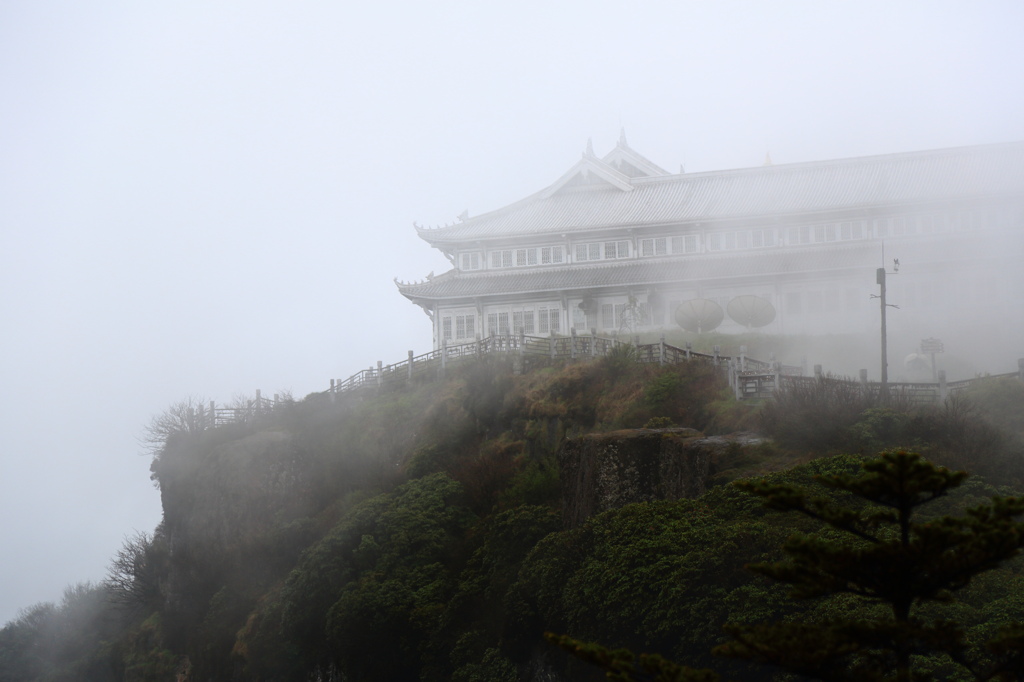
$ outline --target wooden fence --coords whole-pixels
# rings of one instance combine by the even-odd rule
[[[536,337],[523,334],[491,336],[464,344],[448,345],[417,356],[410,350],[405,360],[387,365],[380,362],[343,380],[332,379],[325,394],[333,399],[337,395],[356,391],[373,390],[409,382],[430,380],[443,376],[449,365],[486,356],[503,356],[511,359],[515,371],[520,373],[551,364],[595,359],[617,352],[640,363],[675,364],[692,361],[707,362],[723,369],[737,400],[767,398],[776,390],[791,384],[827,381],[858,385],[866,392],[880,392],[880,383],[867,381],[867,370],[860,370],[859,380],[822,374],[821,365],[814,365],[814,376],[805,376],[803,367],[749,358],[741,345],[739,356],[720,355],[718,345],[711,354],[693,351],[689,342],[682,349],[665,343],[663,335],[658,343],[640,344],[638,336],[629,341],[599,337],[595,333],[580,335],[573,329],[569,336]],[[917,404],[942,402],[949,395],[985,378],[1016,377],[1024,381],[1024,359],[1019,359],[1017,372],[946,383],[944,371],[939,371],[939,381],[935,383],[888,382],[890,393]],[[273,400],[265,398],[257,390],[255,400],[231,407],[218,407],[211,401],[208,409],[200,408],[211,425],[242,423],[271,413],[291,403],[290,397],[283,401],[276,394]]]

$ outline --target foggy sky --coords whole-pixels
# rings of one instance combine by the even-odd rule
[[[396,293],[392,277],[411,280],[448,269],[448,262],[417,238],[411,223],[440,224],[501,207],[549,184],[578,160],[590,137],[599,155],[611,149],[623,125],[631,146],[667,170],[702,171],[760,165],[769,151],[775,164],[1024,139],[1024,6],[1017,2],[685,2],[447,3],[221,2],[129,3],[32,1],[0,3],[0,586],[0,624],[37,601],[58,599],[65,584],[100,579],[125,534],[156,527],[160,503],[137,439],[151,416],[189,395],[226,402],[238,395],[289,389],[299,398],[362,368],[430,350],[430,324],[421,311]]]

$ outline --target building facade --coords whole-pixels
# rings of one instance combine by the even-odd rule
[[[899,259],[903,269],[889,281],[889,301],[898,301],[907,321],[952,323],[961,308],[970,316],[986,314],[991,292],[1003,295],[1024,297],[1021,274],[1024,245],[1024,142],[709,172],[670,174],[631,149],[622,135],[614,150],[599,159],[589,147],[581,159],[551,186],[504,208],[438,228],[416,227],[418,235],[449,258],[452,270],[421,282],[396,282],[402,295],[425,310],[433,323],[435,347],[468,342],[485,335],[524,332],[529,335],[569,334],[570,330],[634,334],[676,327],[676,311],[690,300],[712,300],[724,309],[738,296],[756,296],[771,304],[775,318],[761,330],[770,333],[847,333],[876,328],[878,316],[876,270]],[[743,331],[744,325],[726,316],[719,331]]]

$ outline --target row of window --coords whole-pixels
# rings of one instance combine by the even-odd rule
[[[561,308],[557,306],[541,306],[536,309],[493,312],[488,313],[486,318],[487,324],[486,330],[479,330],[486,335],[502,335],[517,333],[521,329],[526,335],[557,333],[561,332]],[[477,315],[470,313],[453,315],[443,315],[441,323],[443,340],[448,341],[469,341],[477,337]]]
[[[555,246],[509,249],[490,251],[490,265],[492,269],[554,264],[559,264],[565,262],[565,248],[560,245]],[[476,270],[482,267],[483,261],[479,252],[461,253],[461,270]]]
[[[615,259],[628,258],[630,255],[630,243],[627,239],[626,240],[613,241],[578,244],[575,245],[575,258],[576,262],[606,259]]]
[[[767,248],[785,245],[799,245],[859,240],[977,229],[1005,229],[1024,224],[1024,217],[1018,212],[990,210],[975,210],[952,213],[912,214],[882,217],[869,220],[853,220],[794,226],[786,228],[761,228],[705,233],[704,238],[705,249],[710,252]],[[490,267],[494,269],[567,263],[569,253],[564,246],[554,246],[496,250],[489,252]],[[696,253],[701,249],[697,234],[669,237],[642,238],[637,241],[637,257],[651,257]],[[575,262],[581,262],[630,258],[632,244],[628,239],[575,244],[571,253]],[[485,264],[481,252],[467,252],[460,255],[461,270],[478,270]]]

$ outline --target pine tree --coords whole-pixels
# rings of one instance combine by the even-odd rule
[[[1024,513],[1024,498],[993,497],[990,503],[969,509],[961,516],[919,520],[920,507],[945,496],[964,482],[968,474],[937,467],[911,451],[893,450],[865,462],[859,473],[815,477],[818,482],[837,493],[815,497],[799,487],[760,481],[738,481],[740,488],[764,498],[767,506],[784,512],[794,511],[825,523],[826,532],[792,537],[783,548],[789,559],[780,563],[751,565],[752,570],[792,586],[794,598],[811,599],[847,594],[879,607],[870,618],[837,618],[824,622],[725,626],[734,640],[715,649],[715,654],[752,660],[812,679],[865,682],[875,680],[922,682],[934,678],[916,666],[925,656],[940,657],[969,680],[1024,680],[1024,624],[1007,624],[994,640],[981,644],[969,642],[961,625],[951,620],[921,617],[921,607],[929,603],[946,603],[975,576],[1016,555],[1024,544],[1024,524],[1015,519]],[[547,640],[606,671],[608,679],[623,682],[710,682],[721,678],[711,670],[694,670],[657,656],[614,650],[548,633]]]
[[[921,618],[918,612],[925,603],[950,601],[954,592],[966,586],[972,578],[1017,554],[1024,543],[1024,524],[1015,519],[1024,512],[1024,499],[994,497],[990,503],[967,510],[963,516],[920,521],[915,518],[920,507],[946,495],[964,481],[968,474],[937,467],[912,452],[895,449],[865,463],[859,474],[818,477],[820,484],[854,496],[850,503],[840,504],[835,497],[815,497],[795,487],[754,481],[738,483],[743,489],[765,498],[767,506],[783,511],[795,511],[821,521],[839,533],[793,536],[784,548],[788,561],[750,566],[753,570],[791,585],[796,599],[849,594],[886,607],[878,617],[856,620],[839,618],[822,624],[775,623],[756,626],[732,625],[726,628],[735,640],[716,649],[717,654],[755,660],[821,680],[923,680],[929,677],[914,668],[915,656],[944,655],[964,673],[979,680],[1024,678],[1019,644],[1024,643],[1024,627],[1008,625],[997,640],[987,643],[987,656],[968,642],[962,627],[949,620]]]

